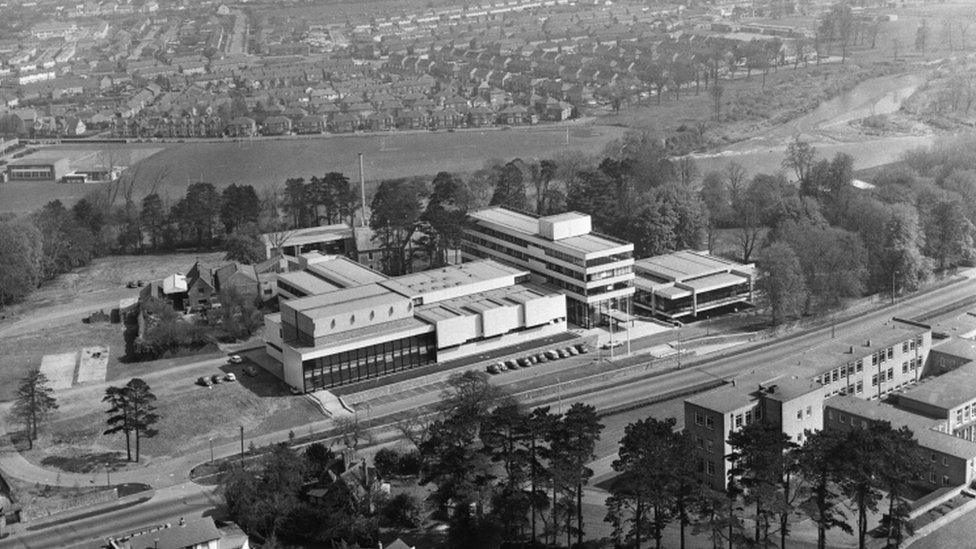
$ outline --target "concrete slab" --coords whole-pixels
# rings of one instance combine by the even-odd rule
[[[75,375],[75,371],[78,361],[79,352],[71,352],[61,354],[45,355],[42,359],[40,370],[48,379],[50,387],[55,390],[59,390],[71,388]]]
[[[77,378],[77,383],[100,382],[104,382],[107,374],[107,367],[109,356],[109,348],[102,346],[96,346],[94,347],[86,347],[81,350],[81,354]]]
[[[322,410],[327,415],[334,417],[347,417],[354,414],[344,406],[338,396],[327,390],[321,390],[309,393],[305,395]]]

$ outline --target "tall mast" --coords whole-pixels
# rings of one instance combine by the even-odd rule
[[[366,227],[366,197],[365,186],[364,171],[363,152],[358,153],[359,169],[361,192],[361,226]]]

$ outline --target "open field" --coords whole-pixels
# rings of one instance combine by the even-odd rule
[[[242,365],[227,365],[225,355],[221,355],[180,367],[160,368],[143,376],[158,398],[156,411],[160,417],[157,436],[140,441],[144,462],[207,449],[210,439],[217,445],[237,440],[239,426],[243,426],[246,438],[253,437],[324,418],[320,411],[304,397],[290,395],[285,386],[270,374],[260,369],[256,377],[245,376]],[[103,469],[106,462],[118,469],[133,465],[125,463],[125,441],[122,435],[105,436],[105,406],[100,404],[103,388],[92,388],[66,392],[59,400],[61,408],[49,423],[43,427],[40,440],[33,451],[18,444],[25,457],[38,464],[60,468],[66,471],[83,473]],[[200,375],[222,374],[234,372],[239,381],[218,384],[209,389],[194,383]]]
[[[0,311],[0,347],[3,351],[3,360],[0,364],[0,402],[10,399],[26,367],[38,367],[44,355],[79,352],[83,348],[101,345],[110,348],[106,378],[110,380],[126,375],[126,371],[143,371],[147,368],[142,364],[126,365],[119,361],[124,351],[123,327],[116,324],[83,324],[82,319],[90,313],[101,309],[107,312],[118,305],[119,299],[137,296],[139,290],[125,287],[127,281],[136,279],[149,280],[161,278],[173,272],[186,272],[197,258],[206,263],[220,261],[222,253],[129,256],[114,256],[97,259],[90,266],[63,275],[45,284],[24,302]]]
[[[136,153],[162,147],[162,151],[139,162],[139,173],[146,178],[137,185],[134,194],[138,198],[149,192],[149,181],[162,174],[159,193],[176,199],[192,182],[207,181],[221,188],[230,184],[250,184],[259,190],[273,186],[282,186],[286,178],[320,175],[330,171],[340,171],[355,181],[358,177],[358,152],[364,153],[365,174],[368,182],[389,178],[412,176],[432,176],[439,171],[467,172],[480,168],[488,158],[545,158],[562,151],[599,151],[610,141],[622,135],[625,130],[619,127],[570,124],[476,131],[366,134],[338,136],[331,135],[273,140],[261,139],[251,140],[161,144],[137,144],[114,146],[118,151]],[[98,185],[70,185],[51,183],[17,183],[0,184],[0,213],[31,211],[56,198],[70,204],[95,189]],[[565,144],[567,126],[570,134],[569,145]],[[66,150],[75,146],[62,145]]]

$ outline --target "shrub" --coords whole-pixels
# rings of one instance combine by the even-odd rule
[[[379,477],[383,479],[389,479],[399,474],[400,454],[395,450],[383,447],[377,452],[374,458],[374,466]]]
[[[389,526],[408,528],[415,528],[421,525],[421,507],[417,499],[409,494],[401,493],[389,499],[383,507],[381,512],[384,522]]]

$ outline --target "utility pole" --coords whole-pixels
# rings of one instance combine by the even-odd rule
[[[361,191],[361,227],[366,227],[366,197],[364,173],[364,166],[363,153],[358,153],[359,171]]]

